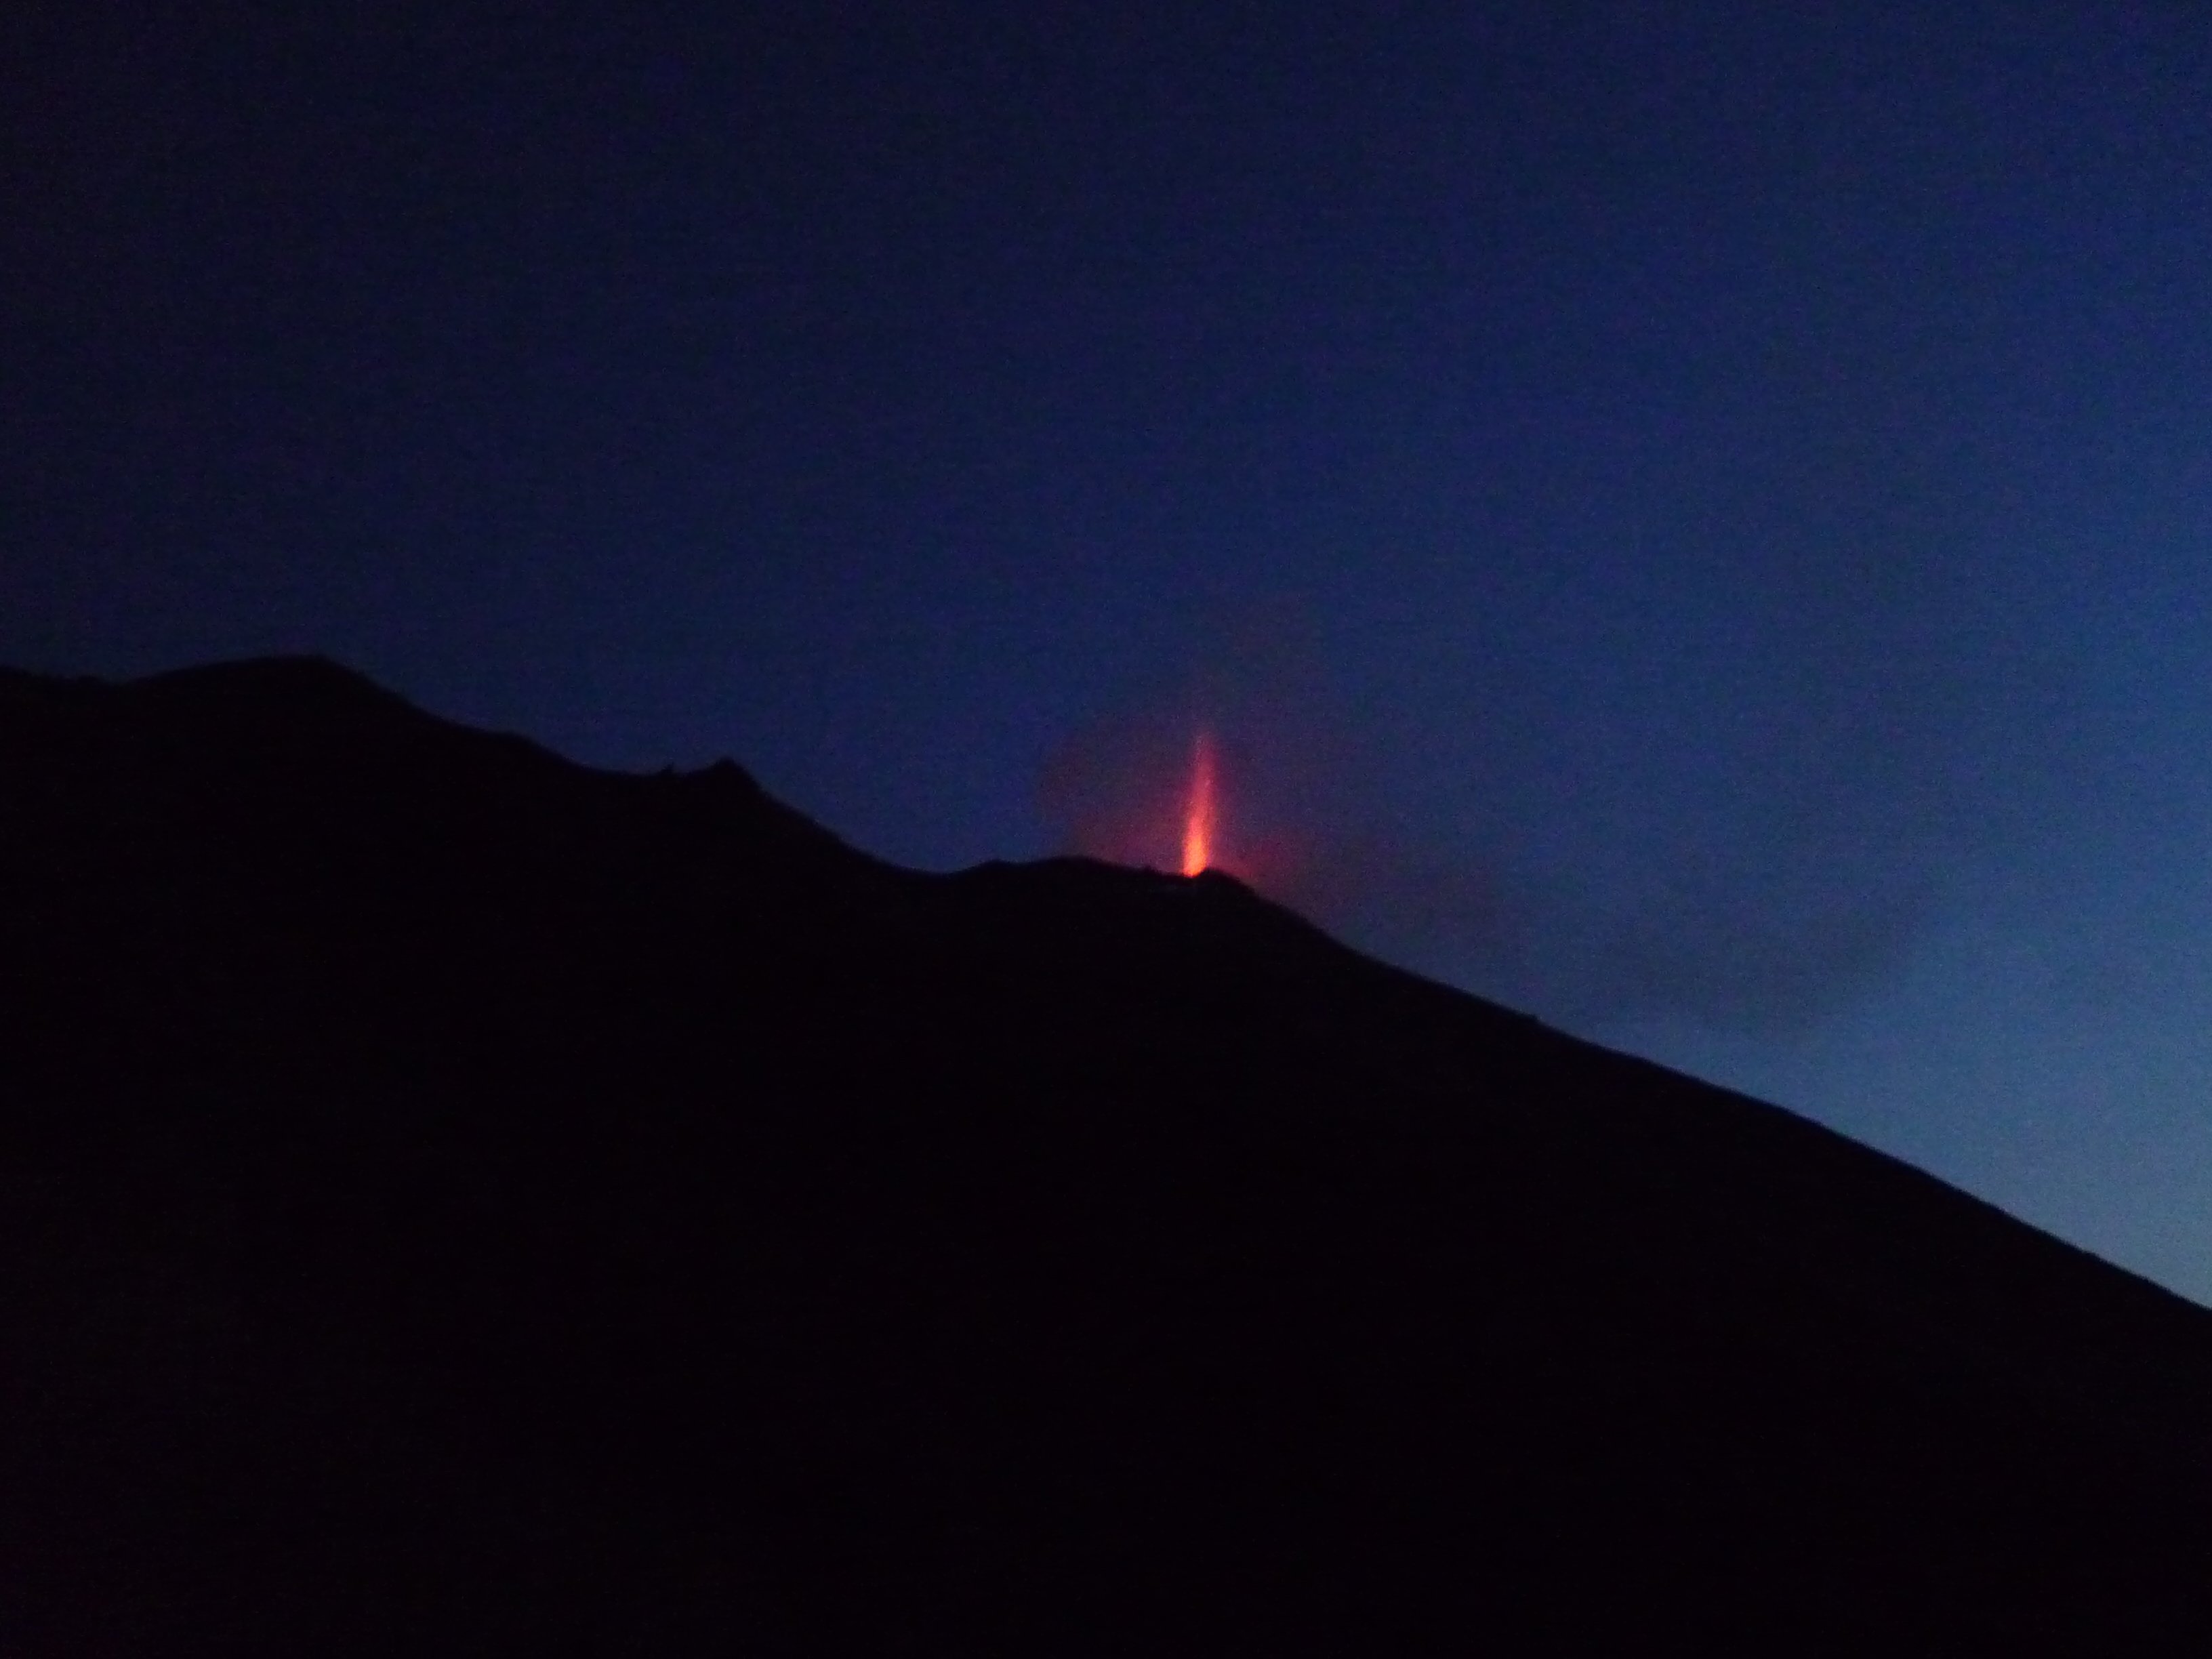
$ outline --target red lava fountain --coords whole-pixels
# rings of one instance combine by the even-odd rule
[[[1201,731],[1195,737],[1183,836],[1182,874],[1194,877],[1206,869],[1213,861],[1216,831],[1216,775],[1213,746],[1210,735]]]

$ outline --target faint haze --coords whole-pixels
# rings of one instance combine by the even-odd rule
[[[1932,925],[1966,915],[2008,868],[2050,856],[2077,830],[2083,789],[2109,761],[2062,738],[2075,701],[2057,658],[2027,635],[1991,628],[2003,596],[1961,592],[1948,616],[1917,580],[1908,605],[1864,569],[1793,571],[1779,564],[1762,574],[1771,591],[1799,599],[1725,643],[1650,626],[1562,651],[1556,682],[1445,705],[1467,712],[1439,725],[1437,696],[1391,700],[1332,666],[1329,629],[1308,606],[1252,606],[1201,668],[1171,689],[1135,690],[1057,743],[1038,782],[1040,811],[1063,848],[1127,863],[1175,868],[1196,732],[1216,738],[1223,782],[1218,865],[1375,952],[1582,1027],[1657,1017],[1753,1034],[1807,1028],[1883,983]],[[1514,673],[1542,673],[1524,638]]]

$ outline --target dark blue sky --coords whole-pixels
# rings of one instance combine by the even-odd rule
[[[1220,735],[1232,860],[1359,941],[1470,988],[1809,1112],[2201,1298],[2212,1283],[2212,21],[2197,4],[1050,4],[823,3],[748,7],[16,7],[0,67],[0,660],[112,674],[268,650],[323,650],[445,712],[623,767],[737,756],[786,797],[866,848],[933,868],[1079,846],[1144,857],[1195,724]]]

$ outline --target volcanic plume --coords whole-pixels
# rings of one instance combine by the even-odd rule
[[[1216,768],[1212,738],[1202,729],[1194,737],[1182,842],[1182,873],[1193,877],[1209,868],[1214,860],[1218,817]]]

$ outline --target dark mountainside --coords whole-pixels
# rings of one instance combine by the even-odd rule
[[[2212,1316],[1790,1115],[1603,1050],[1356,955],[1238,885],[1066,861],[927,877],[875,863],[767,798],[741,770],[615,776],[433,719],[327,663],[270,660],[112,684],[0,678],[0,1654],[58,1655],[1412,1654],[1449,1652],[2197,1650],[2212,1602]]]

